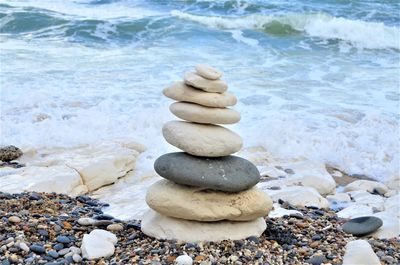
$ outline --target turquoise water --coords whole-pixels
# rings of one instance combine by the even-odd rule
[[[350,173],[365,174],[381,180],[399,173],[399,118],[400,32],[399,1],[391,1],[188,1],[68,1],[0,0],[1,143],[38,147],[75,145],[122,137],[138,141],[149,147],[149,153],[154,156],[173,149],[161,138],[161,123],[174,118],[167,111],[171,101],[161,96],[161,90],[173,81],[178,80],[197,63],[207,63],[223,70],[230,89],[240,99],[236,109],[242,113],[242,121],[231,128],[242,134],[246,146],[262,145],[270,152],[272,157],[287,160],[305,158],[334,165]]]

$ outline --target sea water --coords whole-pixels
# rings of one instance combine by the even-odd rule
[[[147,0],[0,0],[0,44],[1,136],[0,143],[39,148],[77,145],[121,138],[128,138],[146,145],[151,158],[174,149],[163,140],[161,133],[162,123],[175,118],[168,111],[168,106],[172,101],[162,96],[162,89],[174,81],[179,80],[198,63],[206,63],[222,70],[230,91],[238,96],[238,104],[234,107],[243,114],[240,124],[228,127],[242,135],[246,146],[262,146],[274,157],[281,159],[303,158],[336,166],[350,174],[364,174],[381,181],[399,173],[399,113],[400,5],[398,1],[316,0],[267,1],[249,0],[189,0],[185,1]]]

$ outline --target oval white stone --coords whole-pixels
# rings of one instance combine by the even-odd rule
[[[176,184],[174,182],[166,180],[160,180],[149,187],[146,197],[146,202],[151,208],[159,213],[172,217],[188,220],[205,221],[209,222],[212,221],[229,220],[236,221],[249,221],[261,217],[266,216],[272,208],[272,201],[266,193],[255,187],[244,191],[232,193],[228,193],[220,191],[212,191],[197,187],[192,187]]]
[[[221,78],[223,74],[221,71],[210,66],[203,64],[199,64],[195,66],[195,67],[197,74],[207,79],[214,80]]]
[[[197,156],[214,157],[226,156],[234,153],[240,150],[242,146],[242,141],[241,137],[232,131],[221,126],[215,125],[198,124],[180,121],[170,121],[165,124],[162,129],[163,135],[167,142],[182,150],[187,153]]]
[[[141,227],[142,232],[147,235],[158,239],[177,240],[188,242],[213,241],[214,242],[225,240],[238,240],[247,238],[251,236],[259,237],[266,230],[266,223],[264,219],[260,217],[252,221],[242,221],[238,222],[232,221],[206,222],[191,221],[169,217],[159,214],[152,210],[148,210],[142,218]]]
[[[176,82],[163,90],[163,94],[167,97],[179,101],[191,102],[205,106],[222,108],[235,105],[237,102],[237,98],[232,94],[228,92],[220,93],[210,93],[188,86],[183,82]]]
[[[181,102],[177,102],[170,105],[170,111],[176,116],[184,120],[192,122],[210,124],[233,124],[238,122],[241,118],[240,113],[232,109],[226,108],[215,108],[207,107],[192,103]]]
[[[226,91],[228,87],[225,81],[221,80],[212,80],[206,79],[203,77],[195,73],[190,72],[185,75],[184,79],[186,84],[202,90],[208,92],[213,92],[222,93]]]

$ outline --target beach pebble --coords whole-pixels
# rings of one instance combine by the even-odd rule
[[[360,217],[352,219],[346,222],[342,227],[343,231],[347,233],[352,234],[356,236],[362,236],[367,235],[375,231],[382,226],[383,223],[381,219],[373,216],[363,216],[365,217]]]
[[[232,193],[228,193],[181,185],[175,183],[167,180],[160,180],[152,185],[148,190],[146,198],[147,204],[154,210],[164,215],[187,220],[208,221],[233,220],[236,221],[249,221],[261,217],[266,216],[272,208],[272,200],[263,192],[256,187],[240,192]]]
[[[217,157],[230,155],[240,150],[243,144],[242,139],[239,135],[232,131],[221,126],[215,125],[196,124],[182,121],[171,121],[164,124],[162,131],[164,137],[168,143],[192,155],[207,157]]]
[[[181,255],[177,257],[175,261],[177,265],[191,265],[193,264],[193,260],[190,256],[186,255]]]
[[[41,254],[46,252],[44,247],[42,245],[38,244],[34,244],[30,246],[30,250],[38,254]]]
[[[115,235],[105,230],[96,229],[89,233],[90,234],[85,234],[82,241],[81,249],[83,257],[91,260],[103,257],[108,257],[113,255],[115,250],[114,246],[117,242],[117,239]]]
[[[343,265],[379,265],[381,264],[378,257],[377,256],[368,242],[364,240],[356,240],[348,243],[347,243],[344,257],[343,258]]]
[[[56,241],[60,243],[67,244],[71,242],[71,240],[66,236],[59,235],[61,236],[57,236],[56,240],[58,240]]]
[[[222,93],[226,91],[228,87],[227,83],[224,81],[219,79],[217,80],[210,80],[203,77],[197,74],[198,73],[188,72],[190,73],[186,73],[184,78],[185,84],[202,90],[206,92],[217,93]]]
[[[84,226],[93,225],[97,222],[93,218],[89,218],[85,217],[83,218],[79,218],[77,222],[79,222],[77,223]]]
[[[181,101],[194,103],[199,104],[204,106],[222,108],[235,105],[237,102],[237,98],[232,94],[228,92],[220,93],[213,93],[205,92],[201,90],[188,86],[183,82],[176,82],[163,90],[163,94],[167,97],[177,101]]]
[[[76,254],[73,254],[72,258],[74,262],[78,263],[82,261],[82,257],[78,254],[74,253]]]
[[[155,161],[154,166],[155,171],[162,177],[178,184],[180,184],[229,192],[237,192],[249,189],[258,183],[260,179],[260,174],[256,166],[247,160],[236,156],[229,156],[213,158],[209,158],[193,156],[182,152],[163,154]]]
[[[187,121],[199,123],[212,124],[233,124],[239,122],[241,117],[240,113],[235,110],[227,108],[215,108],[203,106],[197,104],[184,102],[177,102],[170,105],[169,109],[177,117]]]
[[[110,231],[114,232],[121,231],[125,228],[120,224],[111,224],[107,226],[107,230]]]
[[[214,80],[221,78],[223,74],[220,70],[217,69],[212,67],[205,64],[197,64],[195,67],[196,73],[201,76],[207,79]]]
[[[158,239],[177,240],[188,242],[213,241],[232,240],[238,240],[252,236],[256,236],[259,237],[266,230],[266,221],[262,218],[258,218],[254,220],[237,222],[233,221],[207,222],[202,222],[179,219],[162,215],[152,210],[147,211],[142,218],[142,232],[147,235]]]
[[[19,245],[19,248],[24,251],[27,252],[31,251],[30,250],[27,244],[23,242],[22,241]]]
[[[21,218],[17,216],[12,216],[7,219],[12,223],[20,223],[21,222]]]

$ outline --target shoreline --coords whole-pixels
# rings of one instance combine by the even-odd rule
[[[16,263],[33,264],[26,261],[30,259],[38,264],[76,264],[66,262],[72,259],[71,250],[63,255],[58,254],[57,258],[51,257],[50,253],[57,256],[54,252],[49,252],[58,244],[56,236],[65,235],[71,237],[71,242],[63,245],[63,249],[73,247],[80,248],[83,235],[98,227],[104,229],[111,223],[122,224],[123,230],[114,232],[118,239],[113,256],[93,261],[82,261],[78,264],[172,264],[178,255],[187,254],[193,258],[195,264],[322,264],[341,264],[344,253],[346,243],[357,238],[343,232],[340,227],[346,219],[338,218],[333,210],[322,210],[311,207],[295,207],[283,201],[280,207],[300,211],[304,216],[293,215],[274,218],[266,217],[267,229],[260,238],[249,238],[245,240],[227,240],[217,243],[187,243],[165,240],[158,240],[145,236],[140,230],[140,222],[136,220],[126,222],[116,219],[112,219],[96,225],[83,226],[78,223],[79,218],[86,217],[92,217],[106,220],[113,217],[103,214],[101,208],[106,205],[87,196],[72,198],[66,195],[57,194],[33,193],[11,194],[0,192],[1,233],[0,242],[0,264],[12,264]],[[400,238],[384,239],[376,239],[369,237],[369,242],[383,264],[397,264],[400,260]],[[46,253],[34,254],[32,250],[24,251],[18,247],[22,241],[29,246],[35,243],[44,247]],[[8,218],[15,215],[22,220],[17,223],[11,223]],[[12,262],[6,263],[10,258]]]

